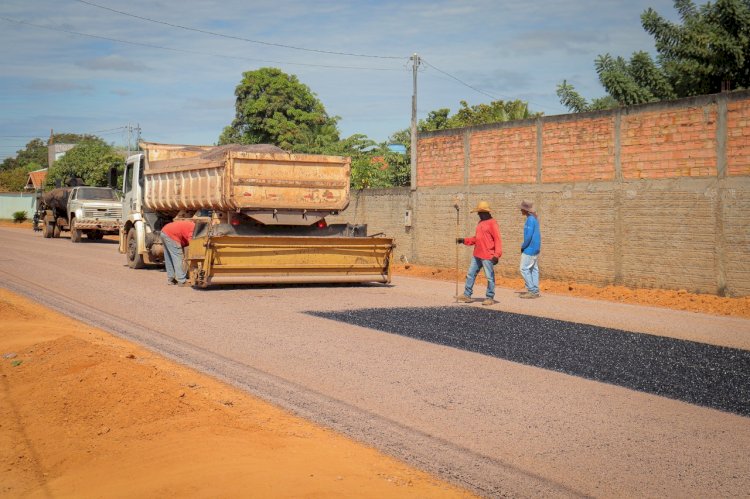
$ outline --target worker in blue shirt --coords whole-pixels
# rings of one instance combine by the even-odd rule
[[[539,275],[538,258],[540,253],[541,243],[541,237],[539,223],[532,203],[528,201],[523,201],[519,207],[522,213],[526,218],[524,229],[524,239],[521,249],[520,272],[525,282],[526,292],[520,294],[520,298],[531,299],[539,297]]]

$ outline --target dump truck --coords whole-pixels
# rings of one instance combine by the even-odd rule
[[[125,254],[129,267],[136,269],[163,262],[164,252],[159,232],[167,223],[180,219],[193,219],[196,225],[192,240],[185,250],[185,265],[190,283],[197,288],[223,284],[335,283],[388,283],[391,279],[390,265],[394,246],[393,240],[380,234],[368,236],[366,225],[328,224],[326,217],[337,214],[349,205],[350,158],[325,155],[293,154],[271,145],[196,146],[140,142],[140,152],[126,159],[123,181],[123,216],[120,233],[120,252]]]
[[[108,187],[77,186],[73,187],[60,187],[44,193],[39,198],[36,218],[42,225],[42,231],[45,238],[59,238],[62,231],[70,231],[70,240],[74,243],[81,242],[83,234],[92,240],[101,240],[105,234],[118,234],[122,215],[122,202],[117,199],[115,191]]]

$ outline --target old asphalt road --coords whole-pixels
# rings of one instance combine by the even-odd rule
[[[748,400],[750,321],[548,295],[539,300],[518,300],[509,289],[498,292],[499,304],[489,311],[477,305],[453,305],[453,284],[396,277],[393,286],[228,287],[203,291],[165,286],[165,274],[157,270],[129,270],[112,242],[72,244],[66,239],[46,239],[30,231],[0,228],[0,285],[222,379],[303,416],[351,436],[485,496],[639,496],[718,497],[745,495],[750,488],[750,406]]]

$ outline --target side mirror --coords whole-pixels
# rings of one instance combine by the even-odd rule
[[[116,166],[111,166],[108,172],[108,187],[115,189],[117,188],[118,172],[118,170]]]

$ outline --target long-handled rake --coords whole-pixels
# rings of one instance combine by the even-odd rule
[[[454,298],[458,304],[459,290],[459,247],[460,245],[456,243],[455,246],[455,291]],[[459,234],[460,222],[460,207],[457,200],[454,204],[454,207],[456,211],[456,239],[460,238]]]

